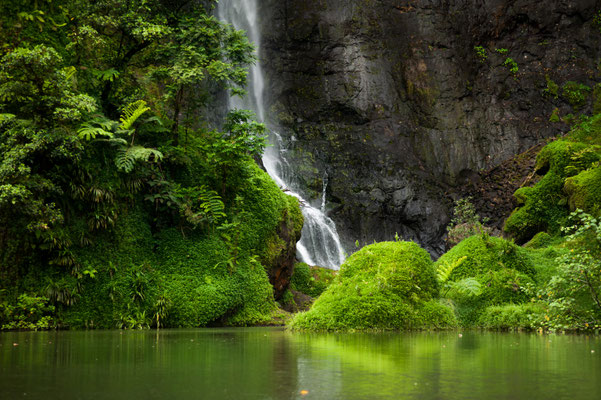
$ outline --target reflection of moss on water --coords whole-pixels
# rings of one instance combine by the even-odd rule
[[[432,263],[427,252],[413,242],[384,242],[365,247],[350,257],[343,265],[337,277],[316,302],[309,312],[298,314],[291,325],[296,329],[325,330],[448,328],[456,324],[452,311],[435,300],[438,294],[438,288]]]

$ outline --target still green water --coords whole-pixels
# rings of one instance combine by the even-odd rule
[[[275,328],[251,328],[247,329],[214,329],[143,331],[17,332],[0,333],[0,399],[7,399],[296,399],[601,399],[601,341],[600,337],[469,332],[456,333],[316,334],[293,333]]]

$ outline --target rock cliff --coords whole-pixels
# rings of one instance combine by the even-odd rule
[[[550,116],[589,111],[593,103],[593,87],[600,75],[597,65],[600,53],[601,33],[595,18],[601,8],[599,0],[410,0],[262,0],[259,12],[263,15],[261,58],[268,81],[268,94],[273,122],[284,136],[303,187],[317,199],[321,193],[324,176],[328,175],[327,198],[330,216],[336,221],[346,248],[351,252],[357,239],[363,244],[399,236],[416,240],[436,255],[443,251],[443,238],[454,196],[459,198],[467,180],[477,179],[478,172],[496,166],[549,137],[568,129],[562,122],[550,122]],[[591,89],[570,89],[568,82],[588,85]]]

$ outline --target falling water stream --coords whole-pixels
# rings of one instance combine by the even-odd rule
[[[271,145],[266,150],[263,156],[263,163],[268,173],[282,189],[299,199],[305,221],[300,240],[297,244],[297,255],[300,260],[310,265],[317,265],[337,270],[344,261],[344,252],[337,233],[335,224],[325,213],[326,204],[325,197],[327,186],[327,175],[324,174],[322,195],[320,208],[315,208],[299,194],[301,190],[299,186],[295,181],[294,167],[286,157],[287,149],[280,135],[271,128],[269,140]],[[257,0],[220,0],[218,8],[218,18],[231,24],[237,29],[245,30],[258,50],[261,45],[258,18]],[[265,108],[265,81],[260,60],[250,68],[249,75],[248,93],[244,98],[236,97],[231,97],[229,101],[230,109],[241,108],[254,110],[259,121],[266,121]]]

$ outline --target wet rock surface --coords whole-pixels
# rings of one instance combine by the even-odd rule
[[[381,0],[263,0],[259,12],[265,14],[261,58],[268,82],[268,93],[273,122],[287,139],[288,155],[297,166],[298,178],[317,202],[322,191],[324,174],[328,174],[327,204],[348,252],[353,251],[356,239],[362,244],[393,238],[396,233],[403,238],[416,240],[437,256],[444,250],[443,238],[454,198],[476,193],[480,171],[488,171],[546,139],[567,129],[565,125],[548,121],[555,108],[561,116],[576,111],[560,87],[570,80],[591,86],[599,77],[597,66],[601,36],[593,17],[601,7],[600,0],[565,1],[491,0],[423,0],[403,1]],[[506,198],[507,185],[502,185],[489,196]],[[592,96],[576,110],[580,112],[591,110]]]

